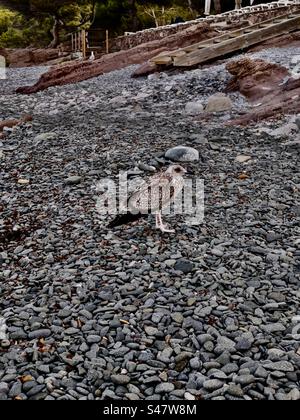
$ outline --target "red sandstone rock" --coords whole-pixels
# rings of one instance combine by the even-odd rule
[[[22,87],[17,90],[18,93],[29,94],[44,90],[51,86],[62,85],[78,82],[92,78],[111,71],[116,70],[135,64],[141,64],[146,62],[162,52],[184,47],[189,45],[217,35],[217,33],[208,24],[203,24],[190,27],[179,34],[174,34],[162,39],[149,42],[135,47],[131,49],[122,51],[104,56],[93,62],[88,62],[74,63],[58,68],[57,67],[42,75],[40,79],[35,85],[27,87]]]
[[[132,75],[133,78],[136,78],[149,75],[155,73],[159,71],[159,67],[154,63],[152,63],[149,61],[140,66]]]
[[[33,119],[31,115],[25,115],[18,119],[10,119],[2,121],[0,121],[0,138],[2,138],[5,136],[3,132],[3,130],[5,127],[10,128],[12,128],[17,125],[31,121]]]
[[[264,119],[272,117],[279,117],[285,114],[292,114],[300,112],[300,79],[289,78],[289,73],[287,69],[279,65],[268,63],[262,60],[241,59],[235,62],[230,63],[225,67],[234,77],[229,84],[228,89],[230,91],[238,90],[252,102],[257,105],[253,111],[237,119],[230,121],[229,125],[246,125],[252,122],[257,122]]]
[[[57,59],[59,56],[59,49],[34,49],[30,48],[22,49],[8,49],[0,48],[0,55],[4,56],[8,63],[9,67],[26,67],[43,64],[49,61]]]
[[[289,75],[289,71],[285,68],[276,64],[270,63],[263,60],[252,60],[247,58],[243,58],[239,60],[230,62],[226,65],[226,69],[234,76],[227,87],[227,91],[238,91],[248,98],[252,103],[259,99],[264,98],[268,95],[274,95],[275,92],[281,90],[280,83]]]

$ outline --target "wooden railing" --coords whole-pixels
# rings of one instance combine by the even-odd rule
[[[87,58],[87,56],[93,52],[99,52],[109,54],[109,31],[104,29],[91,29],[87,30],[82,30],[71,34],[71,48],[73,53],[81,53],[83,58]]]

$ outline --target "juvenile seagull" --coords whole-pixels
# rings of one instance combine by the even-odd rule
[[[172,233],[176,230],[170,230],[163,224],[161,212],[182,190],[184,185],[183,175],[187,172],[181,165],[172,165],[165,171],[150,177],[147,182],[145,182],[135,191],[130,196],[127,201],[127,213],[118,215],[107,227],[112,228],[130,223],[146,216],[150,213],[155,214],[156,220],[156,228],[161,230],[163,232]]]

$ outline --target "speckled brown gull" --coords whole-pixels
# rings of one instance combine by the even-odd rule
[[[163,223],[161,214],[163,209],[169,205],[183,189],[184,183],[183,175],[187,172],[181,165],[171,165],[165,172],[161,172],[151,177],[145,182],[135,191],[130,196],[127,201],[127,213],[118,215],[108,226],[110,228],[128,224],[146,216],[150,213],[155,214],[156,220],[156,228],[161,230],[163,232],[172,233],[176,232],[167,228]]]

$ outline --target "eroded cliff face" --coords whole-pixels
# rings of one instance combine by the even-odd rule
[[[282,14],[284,10],[280,9],[244,13],[240,16],[233,16],[222,22],[211,21],[210,23],[201,21],[186,22],[182,24],[147,30],[111,40],[110,44],[111,54],[103,54],[99,50],[96,61],[83,61],[69,62],[62,65],[55,65],[32,86],[23,86],[18,88],[17,93],[28,94],[35,93],[53,86],[76,83],[119,69],[138,64],[143,65],[135,72],[134,77],[142,76],[162,70],[148,61],[162,52],[176,50],[216,36],[222,31],[229,31],[236,27],[247,26],[251,23],[256,23]],[[234,76],[229,84],[228,91],[238,91],[246,97],[254,105],[250,113],[246,113],[231,123],[238,124],[244,124],[288,112],[298,112],[300,107],[299,94],[299,80],[289,79],[289,72],[287,68],[259,60],[241,59],[227,64],[227,70]],[[20,51],[9,51],[8,61],[13,65],[17,62],[29,65],[53,62],[58,56],[58,50],[22,50]],[[299,35],[291,34],[276,38],[270,42],[264,44],[268,49],[270,45],[289,45],[292,39],[299,42]]]
[[[233,77],[227,88],[227,91],[238,91],[248,98],[252,103],[265,97],[268,95],[273,94],[272,95],[281,90],[280,85],[284,78],[288,76],[289,72],[286,68],[260,59],[254,60],[247,58],[243,58],[236,61],[232,61],[227,64],[226,68]]]
[[[34,49],[30,48],[22,49],[8,49],[0,48],[0,55],[4,56],[6,60],[9,67],[26,67],[40,65],[59,58],[60,53],[58,49]]]
[[[244,115],[241,118],[231,121],[231,124],[240,124],[244,125],[271,117],[281,116],[283,114],[291,114],[300,112],[300,79],[292,77],[288,69],[282,66],[257,59],[242,58],[240,60],[229,62],[225,68],[234,76],[227,87],[227,91],[238,91],[246,97],[253,105],[253,111]]]
[[[130,49],[102,56],[101,58],[93,62],[80,62],[72,63],[63,67],[58,67],[51,69],[48,73],[44,74],[38,82],[34,86],[18,88],[18,92],[28,94],[37,92],[46,89],[51,86],[61,85],[78,82],[92,78],[108,72],[126,67],[130,65],[139,64],[146,62],[161,52],[183,47],[203,40],[209,38],[216,36],[217,32],[207,24],[204,23],[195,27],[188,28],[181,33],[180,38],[175,34],[162,39],[149,42]]]

